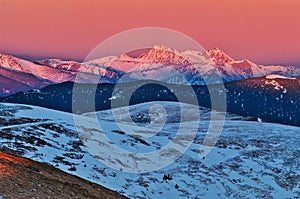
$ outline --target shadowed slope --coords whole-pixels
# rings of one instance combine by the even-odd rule
[[[32,198],[36,196],[43,198],[99,198],[103,199],[126,198],[117,193],[98,185],[63,172],[51,166],[35,162],[28,159],[14,156],[6,153],[0,152],[0,196],[11,198]]]

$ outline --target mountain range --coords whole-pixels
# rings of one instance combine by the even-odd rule
[[[235,81],[255,77],[259,77],[272,74],[276,74],[291,77],[300,76],[300,69],[292,66],[265,66],[254,63],[246,59],[242,60],[235,60],[218,48],[214,48],[203,52],[191,50],[179,51],[166,46],[161,45],[139,51],[142,53],[133,56],[129,53],[117,56],[113,55],[83,62],[70,61],[66,61],[59,59],[49,59],[33,61],[24,60],[10,55],[0,54],[0,81],[1,85],[0,96],[7,96],[22,91],[42,88],[49,85],[70,81],[80,83],[90,83],[94,84],[101,83],[116,83],[121,80],[125,82],[139,80],[154,80],[176,84],[182,84],[201,85]]]

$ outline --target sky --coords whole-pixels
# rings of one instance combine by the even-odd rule
[[[294,0],[202,0],[187,0],[183,1],[171,0],[49,0],[0,0],[0,52],[10,54],[28,59],[59,58],[70,60],[83,60],[92,49],[100,43],[113,35],[133,28],[150,27],[160,27],[172,29],[185,34],[192,38],[207,49],[218,47],[235,59],[247,58],[257,63],[266,64],[300,65],[300,0]]]

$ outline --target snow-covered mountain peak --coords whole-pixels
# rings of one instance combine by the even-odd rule
[[[167,64],[184,65],[189,64],[188,60],[177,51],[169,47],[161,45],[157,45],[147,52],[140,55],[137,59],[139,62],[148,63],[154,63]]]
[[[222,66],[229,62],[231,62],[235,60],[233,59],[223,51],[216,47],[208,50],[207,51],[208,55],[211,57],[216,64]]]
[[[234,60],[226,63],[226,64],[230,64],[232,67],[236,68],[245,69],[243,70],[247,69],[245,70],[249,69],[247,70],[251,69],[251,70],[255,68],[256,66],[257,68],[257,65],[249,60],[248,59],[245,59],[236,61]]]
[[[7,54],[1,53],[0,54],[0,58],[1,60],[9,57],[13,57],[12,56]]]
[[[119,56],[119,60],[127,61],[131,61],[135,59],[131,57],[126,54],[123,54]]]
[[[112,64],[115,60],[119,59],[119,56],[111,55],[112,56],[107,56],[100,58],[94,59],[84,62],[84,64],[91,65],[95,65],[108,66]]]
[[[176,53],[180,53],[178,51],[170,46],[164,45],[155,45],[154,44],[153,49],[162,50],[164,50]]]
[[[13,57],[13,56],[1,53],[0,54],[0,66],[13,69],[16,70],[22,70],[22,67],[20,63],[16,60],[18,58]]]
[[[70,66],[75,64],[80,65],[78,62],[72,61],[68,61],[56,58],[54,59],[47,59],[35,61],[33,62],[41,65],[43,65],[52,67],[56,67],[60,65],[66,65]]]

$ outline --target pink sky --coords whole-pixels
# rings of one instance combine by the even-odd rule
[[[168,28],[179,31],[193,38],[206,48],[211,48],[217,46],[236,59],[247,58],[258,63],[279,64],[300,64],[300,0],[228,0],[224,1],[202,0],[187,0],[183,1],[159,0],[75,0],[0,0],[0,52],[16,55],[28,58],[45,58],[56,57],[66,59],[82,59],[97,45],[102,41],[115,34],[133,28],[152,26]]]

